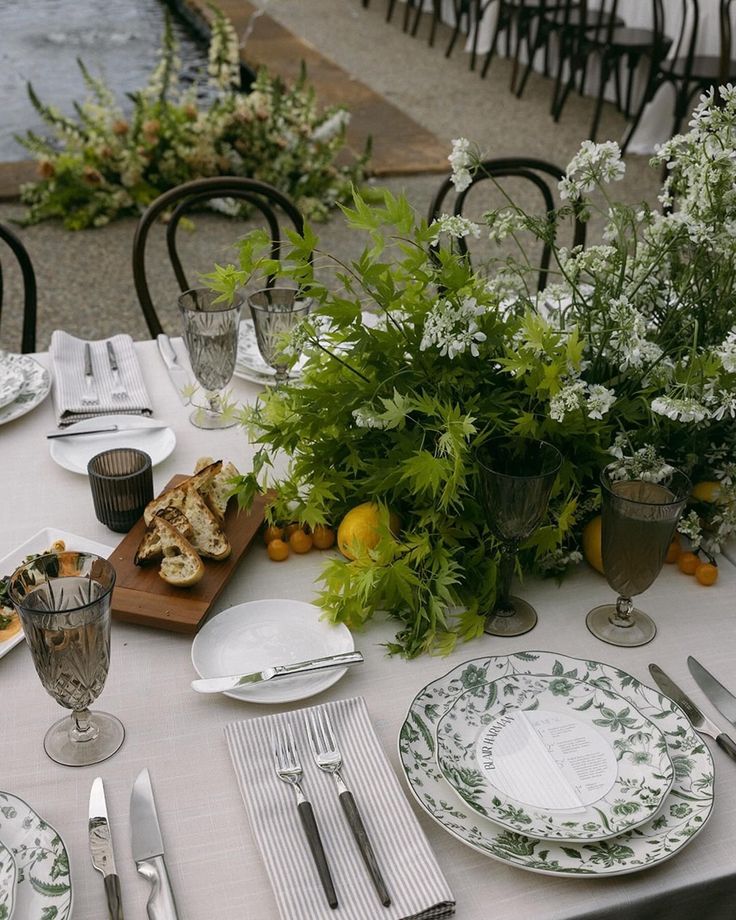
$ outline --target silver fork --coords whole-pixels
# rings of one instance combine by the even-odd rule
[[[85,391],[80,398],[83,405],[96,405],[99,401],[94,377],[90,344],[85,342],[84,353],[84,365]]]
[[[323,771],[333,775],[340,802],[361,854],[383,906],[390,906],[391,900],[371,843],[353,795],[346,785],[340,772],[343,765],[342,757],[328,713],[322,709],[306,713],[305,721],[310,745],[317,766]]]
[[[307,799],[301,787],[303,771],[298,755],[291,726],[287,721],[285,730],[279,727],[271,735],[271,741],[276,773],[281,780],[294,788],[298,812],[308,841],[329,906],[334,909],[338,906],[337,897],[311,803]]]
[[[108,360],[113,379],[112,397],[115,399],[123,399],[128,396],[128,392],[121,379],[116,353],[112,342],[108,340],[106,344]]]

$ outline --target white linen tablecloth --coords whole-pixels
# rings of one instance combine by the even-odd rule
[[[41,687],[24,642],[0,660],[0,787],[25,799],[62,834],[70,853],[74,895],[73,920],[102,920],[107,914],[102,878],[92,868],[87,843],[88,797],[94,776],[104,777],[126,918],[145,918],[149,885],[136,873],[130,850],[129,799],[132,782],[143,767],[150,768],[180,920],[278,920],[277,906],[246,817],[227,748],[223,726],[233,721],[300,707],[308,703],[265,707],[220,696],[200,696],[191,691],[190,637],[115,622],[109,678],[97,706],[122,718],[127,734],[123,748],[106,763],[76,770],[55,765],[43,753],[42,740],[49,725],[64,713]],[[648,682],[647,663],[656,660],[691,692],[706,714],[725,724],[692,683],[685,660],[692,653],[728,683],[736,650],[736,568],[723,562],[718,585],[705,589],[669,565],[640,603],[656,619],[660,632],[648,647],[630,650],[608,647],[589,634],[583,621],[589,607],[612,598],[606,582],[584,566],[564,583],[530,581],[520,590],[537,608],[541,620],[533,633],[513,639],[486,637],[460,647],[446,659],[424,657],[410,662],[386,657],[382,644],[393,636],[395,623],[375,622],[355,638],[367,661],[309,703],[364,696],[379,738],[406,792],[397,754],[397,736],[411,699],[425,684],[467,658],[538,648],[610,662]],[[457,920],[487,920],[512,916],[521,920],[604,920],[619,916],[631,920],[733,920],[736,897],[736,858],[733,843],[736,820],[736,765],[709,741],[715,759],[717,804],[711,822],[691,844],[665,865],[641,873],[612,879],[560,878],[531,874],[494,861],[454,840],[410,800],[457,901]],[[55,428],[53,402],[49,398],[40,408],[0,429],[4,489],[0,557],[45,526],[55,526],[114,546],[119,538],[95,520],[87,479],[55,466],[43,436]],[[191,427],[152,341],[136,345],[155,416],[169,421],[177,434],[177,450],[153,472],[157,490],[175,473],[188,471],[202,454],[229,457],[243,470],[253,453],[240,429],[209,433]],[[265,596],[312,600],[323,555],[315,552],[275,565],[258,541],[216,604],[216,610]],[[234,396],[253,400],[258,388],[235,379]]]

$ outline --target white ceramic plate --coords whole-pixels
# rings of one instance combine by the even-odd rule
[[[0,356],[0,408],[4,407],[15,400],[23,388],[25,381],[25,376],[22,370],[14,360],[6,360],[4,356]]]
[[[176,438],[172,429],[167,427],[161,428],[162,421],[141,416],[125,415],[104,415],[84,420],[69,426],[64,432],[85,431],[117,425],[122,429],[130,427],[130,431],[118,431],[80,437],[54,439],[49,442],[51,458],[59,465],[72,472],[87,476],[87,466],[91,458],[106,450],[123,447],[133,448],[146,452],[151,458],[152,466],[156,466],[169,456],[175,448]]]
[[[45,399],[51,388],[51,373],[34,359],[27,355],[5,354],[2,359],[5,364],[14,366],[22,372],[24,379],[22,388],[15,399],[0,409],[0,425],[9,422],[31,411]]]
[[[0,840],[0,920],[10,920],[14,910],[16,887],[16,866],[12,852]]]
[[[57,528],[44,528],[13,550],[0,561],[0,578],[11,575],[27,556],[47,550],[56,540],[63,540],[67,549],[94,553],[107,559],[112,553],[114,548]],[[11,637],[4,641],[0,641],[0,659],[24,639],[24,632],[20,630]]]
[[[223,611],[207,622],[194,639],[191,652],[193,665],[200,677],[207,678],[256,672],[268,666],[285,664],[354,651],[353,636],[344,624],[331,624],[322,619],[323,611],[314,605],[294,600],[266,599],[237,605]],[[334,684],[345,674],[346,668],[280,679],[227,692],[232,698],[263,703],[282,703],[303,699],[321,692]]]
[[[43,819],[21,799],[9,793],[0,792],[0,837],[13,854],[17,870],[16,907],[14,917],[18,920],[68,920],[72,917],[72,891],[69,858],[64,842],[56,830]]]

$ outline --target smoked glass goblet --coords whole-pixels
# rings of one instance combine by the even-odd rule
[[[178,302],[183,322],[183,334],[194,376],[204,389],[207,402],[207,407],[196,407],[190,416],[190,421],[197,427],[204,429],[222,429],[236,425],[236,418],[223,412],[221,391],[230,383],[235,369],[238,345],[240,313],[243,301],[237,294],[231,302],[217,301],[219,294],[208,289],[192,289],[180,295]]]
[[[481,473],[481,492],[490,527],[502,544],[498,583],[495,606],[486,618],[485,633],[498,636],[517,636],[530,631],[537,623],[537,611],[526,601],[509,593],[518,548],[539,526],[547,510],[549,497],[562,462],[562,454],[548,442],[527,438],[510,436],[492,439],[483,446],[477,458]]]
[[[602,500],[602,562],[608,585],[619,594],[616,603],[597,606],[588,613],[586,621],[589,630],[598,638],[612,645],[632,647],[648,644],[656,635],[656,625],[649,615],[634,607],[632,598],[649,588],[660,572],[682,511],[690,494],[691,486],[688,476],[674,468],[667,477],[656,483],[639,479],[617,479],[618,463],[605,468],[601,474]]]
[[[258,346],[261,356],[266,363],[274,369],[276,386],[287,382],[294,356],[293,348],[285,349],[287,336],[309,312],[311,305],[311,299],[302,297],[297,289],[273,287],[254,292],[248,299]]]
[[[111,599],[115,580],[115,570],[108,561],[93,554],[68,551],[40,556],[19,567],[10,578],[9,595],[20,619],[37,673],[46,691],[63,707],[72,710],[72,714],[51,726],[44,739],[44,748],[51,759],[63,765],[80,766],[98,763],[113,755],[122,744],[125,734],[124,725],[115,717],[103,712],[90,713],[88,707],[101,693],[107,677],[110,659]]]

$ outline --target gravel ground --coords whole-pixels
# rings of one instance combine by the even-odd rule
[[[426,44],[426,21],[415,39],[401,32],[402,9],[398,8],[392,23],[384,23],[385,0],[374,0],[366,10],[358,0],[273,0],[264,4],[266,11],[448,143],[456,136],[469,136],[487,156],[524,155],[539,157],[564,166],[587,134],[593,100],[572,96],[557,126],[549,116],[551,81],[533,75],[522,101],[509,93],[510,64],[497,57],[485,81],[468,69],[468,57],[459,46],[448,60],[442,55],[450,32],[442,27],[433,50]],[[18,229],[35,263],[39,294],[38,349],[47,348],[52,330],[61,327],[77,335],[96,339],[123,330],[137,339],[149,337],[132,284],[131,255],[135,220],[125,219],[104,228],[72,233],[53,223]],[[191,268],[190,281],[196,281],[196,272],[210,270],[214,261],[232,261],[233,244],[245,229],[243,224],[202,214],[183,243],[184,264]],[[166,328],[175,333],[178,326],[175,307],[177,286],[166,255],[162,233],[152,234],[147,263],[153,297]],[[627,176],[616,192],[629,201],[654,201],[659,178],[643,157],[628,157]],[[20,318],[11,306],[20,303],[20,283],[10,264],[4,276],[6,306],[0,330],[0,346],[17,350],[20,336]],[[381,180],[393,192],[403,191],[420,213],[424,214],[441,177],[422,175]],[[344,259],[357,253],[361,241],[346,233],[340,214],[317,228],[323,247]],[[607,105],[600,138],[620,138],[625,124],[612,107]],[[18,219],[24,211],[17,202],[0,204],[0,221]]]

